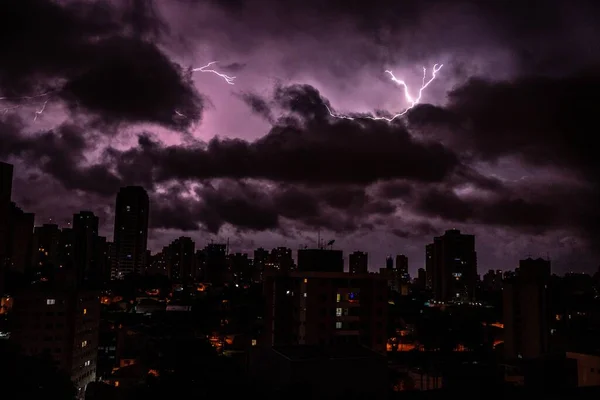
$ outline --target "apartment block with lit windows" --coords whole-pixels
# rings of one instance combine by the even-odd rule
[[[326,272],[299,271],[286,274],[270,273],[265,276],[265,291],[267,307],[264,337],[264,344],[270,346],[302,344],[312,345],[361,344],[377,351],[385,352],[386,332],[387,281],[384,276],[377,274],[352,274],[341,272]]]
[[[100,313],[99,293],[92,291],[84,291],[53,286],[44,282],[33,286],[15,296],[13,310],[15,325],[11,338],[17,344],[28,354],[39,354],[46,353],[52,356],[59,368],[69,375],[82,395],[88,382],[95,381]]]

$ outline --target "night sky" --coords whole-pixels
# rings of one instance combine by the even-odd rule
[[[101,233],[112,237],[114,199],[120,185],[143,185],[151,195],[150,248],[155,251],[177,236],[190,235],[201,247],[210,240],[230,242],[231,250],[250,252],[255,248],[315,246],[318,233],[344,251],[369,251],[371,268],[383,266],[387,254],[406,253],[412,272],[424,265],[424,245],[451,227],[476,235],[480,272],[492,268],[513,269],[521,257],[550,255],[555,272],[595,270],[599,262],[600,224],[600,160],[596,138],[600,87],[600,7],[596,1],[504,1],[196,0],[145,1],[141,0],[81,1],[4,0],[0,14],[0,153],[0,159],[15,164],[14,199],[24,210],[36,213],[36,223],[68,223],[74,213],[87,208],[101,216]],[[424,75],[435,63],[445,65],[424,92],[420,104],[392,123],[361,118],[369,115],[390,116],[409,107],[402,89],[384,71],[391,70],[416,95]],[[235,78],[233,86],[215,74],[191,70],[217,60],[211,68]],[[337,114],[359,116],[353,120],[331,118],[328,108]]]

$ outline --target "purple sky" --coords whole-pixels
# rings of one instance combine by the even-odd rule
[[[512,269],[524,256],[551,256],[556,272],[596,270],[600,235],[599,161],[594,144],[600,46],[599,10],[594,1],[421,1],[213,0],[127,1],[73,1],[9,0],[0,17],[0,98],[0,160],[15,163],[14,199],[25,210],[36,213],[36,223],[67,223],[75,212],[89,208],[101,217],[102,233],[112,237],[114,200],[119,186],[131,184],[145,185],[152,198],[150,248],[157,250],[179,235],[191,236],[200,245],[229,238],[232,250],[250,252],[257,247],[316,245],[317,231],[345,251],[368,250],[372,269],[383,265],[387,254],[407,253],[412,272],[424,265],[424,245],[451,227],[476,235],[480,272],[492,268]],[[383,71],[390,69],[415,92],[421,83],[423,69],[437,63],[445,64],[424,94],[420,105],[393,123],[363,119],[351,121],[329,118],[327,106],[341,114],[389,115],[408,107],[401,89]],[[189,71],[215,60],[214,68],[236,78],[233,86],[214,74]],[[21,97],[50,93],[30,100]]]

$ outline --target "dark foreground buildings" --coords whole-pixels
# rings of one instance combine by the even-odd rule
[[[42,282],[16,294],[14,301],[13,314],[15,325],[12,338],[26,353],[32,355],[45,354],[51,356],[55,360],[58,367],[69,376],[79,391],[83,393],[87,384],[96,380],[96,366],[98,343],[98,331],[100,316],[100,308],[99,293],[94,291],[80,290],[46,282]]]
[[[341,252],[333,250],[315,249],[313,250],[301,250],[303,257],[299,255],[298,270],[290,273],[274,271],[265,275],[264,288],[266,307],[264,341],[266,345],[273,346],[301,344],[310,345],[327,345],[360,344],[380,352],[385,352],[386,345],[387,301],[387,281],[384,276],[377,274],[352,274],[343,272],[343,257]]]

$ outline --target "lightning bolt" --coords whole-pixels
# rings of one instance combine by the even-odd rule
[[[233,85],[234,85],[234,81],[236,77],[229,76],[219,72],[213,69],[206,69],[208,68],[212,65],[216,63],[217,63],[217,61],[213,61],[201,67],[192,69],[192,72],[207,72],[212,73],[224,79],[228,84]]]
[[[325,106],[332,117],[340,119],[353,120],[360,119],[383,120],[390,122],[404,115],[418,104],[422,97],[424,90],[435,80],[437,72],[439,72],[443,66],[443,64],[434,64],[434,65],[431,71],[431,76],[429,80],[427,80],[427,68],[423,67],[423,73],[422,84],[416,97],[411,96],[408,86],[405,81],[397,78],[391,70],[386,70],[385,73],[389,74],[392,81],[399,85],[403,88],[404,96],[409,105],[404,111],[396,114],[389,118],[385,117],[361,116],[352,117],[346,115],[334,114],[330,108],[326,105]]]
[[[34,123],[40,115],[44,112],[48,103],[52,99],[51,95],[54,94],[54,91],[46,92],[31,96],[11,97],[0,97],[0,101],[7,101],[12,102],[25,101],[25,102],[45,97],[48,97],[35,112]],[[18,104],[0,110],[4,115],[9,111],[14,110],[20,108],[23,104]]]

